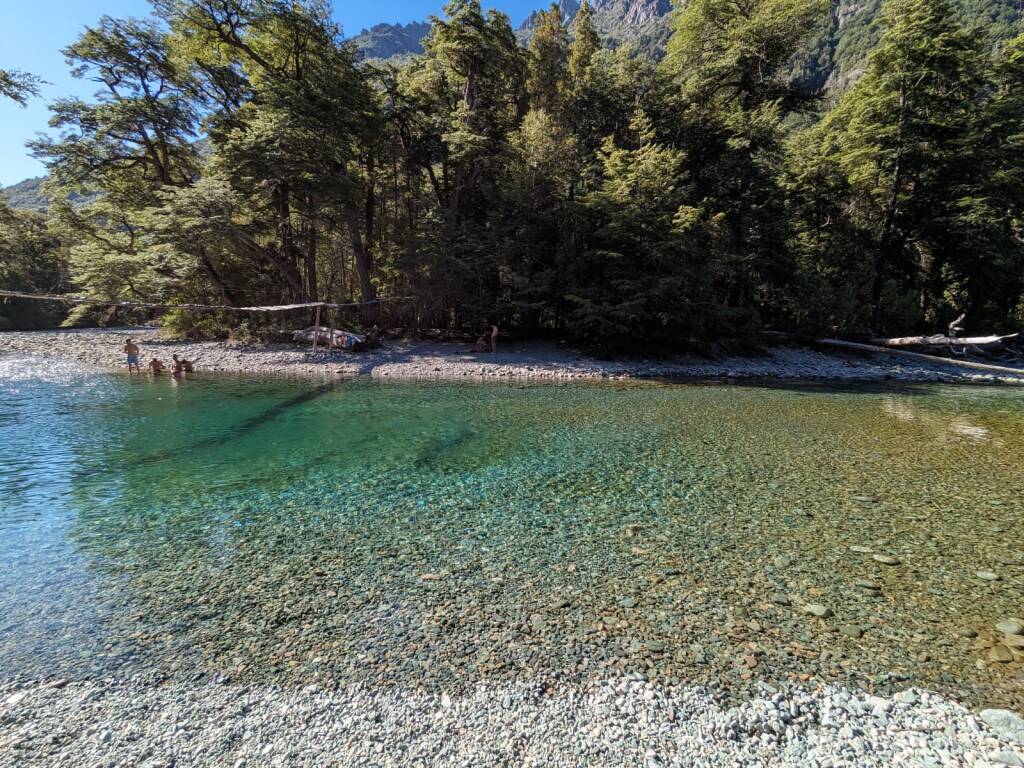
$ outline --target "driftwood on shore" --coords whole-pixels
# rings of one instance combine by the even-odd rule
[[[913,359],[930,363],[941,363],[964,368],[1001,373],[1008,373],[1018,377],[1024,376],[1024,367],[1016,367],[995,365],[968,360],[942,357],[891,347],[859,343],[836,339],[824,338],[818,340],[818,344],[875,353],[884,353]]]
[[[1003,346],[1006,342],[1016,338],[1021,334],[1016,333],[1000,336],[995,335],[972,337],[956,337],[940,335],[896,337],[872,339],[872,343],[889,347],[939,347],[958,346],[987,348]]]

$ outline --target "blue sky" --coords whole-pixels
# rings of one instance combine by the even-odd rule
[[[151,8],[146,0],[0,0],[0,68],[24,70],[43,77],[49,83],[42,87],[41,98],[33,99],[25,110],[6,100],[0,100],[0,186],[6,186],[28,177],[40,175],[46,171],[39,162],[27,155],[24,144],[39,131],[47,130],[48,110],[46,105],[58,97],[70,95],[89,96],[95,89],[94,84],[78,81],[71,77],[60,50],[76,38],[84,26],[95,23],[101,16],[146,16]],[[425,19],[432,13],[439,13],[444,0],[392,0],[374,3],[355,0],[334,0],[335,16],[348,36],[357,34],[364,28],[380,22],[406,22]],[[485,7],[497,7],[510,15],[513,25],[517,26],[532,9],[546,5],[546,0],[484,0]]]

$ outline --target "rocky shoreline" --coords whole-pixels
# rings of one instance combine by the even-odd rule
[[[117,680],[78,682],[56,680],[18,686],[0,682],[0,763],[23,766],[137,766],[148,768],[203,766],[404,766],[557,765],[683,767],[739,765],[750,766],[882,767],[961,766],[984,768],[1023,765],[1024,720],[1004,710],[984,710],[977,716],[934,694],[912,689],[883,698],[841,688],[775,690],[766,685],[760,695],[738,706],[721,706],[704,687],[664,686],[628,676],[583,687],[558,684],[482,684],[464,696],[362,686],[285,688],[274,686],[240,686],[223,679],[159,685]]]
[[[305,344],[249,344],[222,342],[193,342],[164,339],[154,327],[0,333],[0,355],[42,357],[73,360],[105,369],[120,369],[124,367],[123,342],[131,337],[140,345],[143,366],[154,356],[169,362],[172,353],[194,361],[198,372],[337,376],[367,375],[378,378],[405,379],[526,379],[549,380],[651,378],[748,378],[853,381],[884,381],[974,383],[1024,383],[1024,375],[1017,377],[945,365],[913,361],[891,356],[830,353],[794,346],[776,346],[759,356],[712,359],[693,358],[608,360],[587,356],[561,344],[537,342],[501,344],[496,354],[469,354],[466,344],[388,340],[381,349],[355,354],[337,351],[312,353]]]

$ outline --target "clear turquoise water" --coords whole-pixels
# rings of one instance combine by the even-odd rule
[[[226,674],[235,679],[300,683],[328,680],[424,686],[540,676],[586,679],[636,670],[657,679],[700,681],[739,691],[759,680],[847,682],[878,690],[920,683],[973,700],[1018,706],[1024,699],[1022,656],[1005,665],[987,662],[994,620],[1023,614],[1024,393],[1014,389],[941,387],[875,388],[644,383],[613,385],[484,385],[200,377],[188,382],[88,373],[71,366],[7,359],[0,361],[0,671],[3,677]],[[849,549],[852,544],[899,556],[902,565],[885,567]],[[825,602],[836,615],[821,622],[798,611],[802,602]],[[881,597],[856,587],[856,578],[881,585]],[[837,632],[844,625],[866,630],[859,640]],[[999,582],[980,580],[978,570],[997,571]],[[770,600],[788,594],[790,608]]]

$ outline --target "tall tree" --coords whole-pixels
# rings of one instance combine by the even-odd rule
[[[961,182],[957,190],[957,222],[962,248],[950,249],[948,271],[967,288],[966,302],[957,306],[968,310],[974,326],[1018,330],[1024,323],[1024,168],[1019,159],[1024,153],[1024,38],[1024,33],[1009,42],[992,57],[982,106],[975,110],[966,144],[971,149],[962,153]],[[950,304],[947,290],[943,298]]]
[[[588,0],[583,1],[572,23],[573,38],[570,48],[567,65],[569,79],[573,86],[578,88],[584,81],[594,56],[601,48],[600,38],[594,24],[593,17],[593,11]]]
[[[585,201],[593,224],[583,252],[567,272],[565,296],[571,307],[567,328],[581,340],[610,349],[678,349],[724,331],[712,308],[709,275],[705,259],[709,251],[708,226],[701,211],[692,205],[693,190],[685,168],[685,153],[659,143],[650,120],[640,111],[632,120],[627,146],[618,146],[609,138],[601,152],[603,182]]]
[[[938,320],[942,272],[952,266],[951,255],[960,248],[970,248],[961,200],[970,196],[977,149],[969,142],[974,115],[985,89],[979,52],[971,37],[958,25],[947,0],[887,0],[882,13],[884,29],[879,47],[870,55],[866,72],[812,134],[822,160],[834,164],[849,187],[849,202],[860,227],[869,235],[873,254],[871,300],[876,324],[889,325],[884,315],[893,291],[917,290],[922,317]],[[892,281],[888,300],[882,301],[887,281]],[[949,297],[957,305],[963,298]]]
[[[541,109],[553,115],[558,114],[561,110],[565,92],[569,43],[568,34],[562,21],[561,12],[557,3],[552,3],[549,9],[538,13],[529,46],[529,72],[527,87],[531,108]]]
[[[518,117],[525,73],[524,57],[517,44],[506,15],[491,10],[485,18],[478,0],[453,0],[445,8],[446,19],[433,18],[431,32],[425,42],[425,85],[435,90],[437,102],[446,108],[442,137],[446,150],[443,170],[450,181],[443,190],[444,206],[450,224],[456,226],[469,215],[489,161],[501,148]]]
[[[168,55],[166,33],[151,21],[103,19],[97,26],[87,27],[79,39],[63,51],[76,77],[90,79],[101,87],[93,102],[75,98],[56,101],[50,125],[60,131],[58,138],[44,137],[30,143],[35,155],[45,161],[50,172],[51,212],[65,236],[74,242],[69,254],[78,282],[103,298],[152,299],[174,282],[175,266],[146,252],[147,240],[136,219],[140,211],[157,202],[159,189],[169,186],[188,186],[199,173],[199,155],[194,143],[199,114],[189,97],[187,80]],[[70,192],[86,193],[90,202],[76,208],[65,201]]]
[[[361,213],[367,191],[362,182],[358,146],[368,135],[374,104],[366,79],[356,69],[354,48],[342,42],[327,5],[313,1],[285,4],[263,0],[222,0],[216,3],[181,2],[163,2],[163,13],[200,62],[198,70],[208,93],[223,94],[210,124],[214,168],[260,212],[262,220],[273,224],[261,234],[262,255],[275,266],[293,300],[319,300],[318,252],[326,229],[340,224],[347,229],[364,302],[374,299],[373,264]],[[241,77],[234,80],[233,91],[218,62],[230,61]]]
[[[583,228],[582,207],[574,198],[580,172],[580,156],[578,144],[564,123],[543,109],[534,109],[526,114],[520,126],[510,137],[509,156],[495,209],[494,224],[502,285],[498,301],[503,314],[517,326],[534,333],[563,327],[566,305],[563,296],[567,265],[576,257]]]
[[[773,314],[779,306],[781,290],[793,271],[785,247],[789,232],[778,181],[787,116],[807,103],[807,98],[785,77],[785,68],[796,49],[828,6],[821,0],[756,0],[739,4],[730,0],[694,0],[679,12],[663,69],[677,86],[674,102],[679,119],[674,120],[672,141],[691,150],[689,168],[704,206],[721,222],[715,244],[720,257],[719,286],[721,302],[730,307]]]
[[[449,312],[461,296],[464,315],[482,315],[493,311],[498,282],[489,220],[495,205],[509,136],[515,129],[525,104],[526,54],[518,45],[506,15],[492,10],[485,17],[478,0],[454,0],[445,7],[445,17],[432,19],[431,31],[424,42],[425,54],[403,72],[398,85],[400,110],[394,113],[408,161],[428,181],[434,202],[425,212],[425,226],[433,232],[429,243],[419,249],[424,260],[415,272],[433,314]]]

